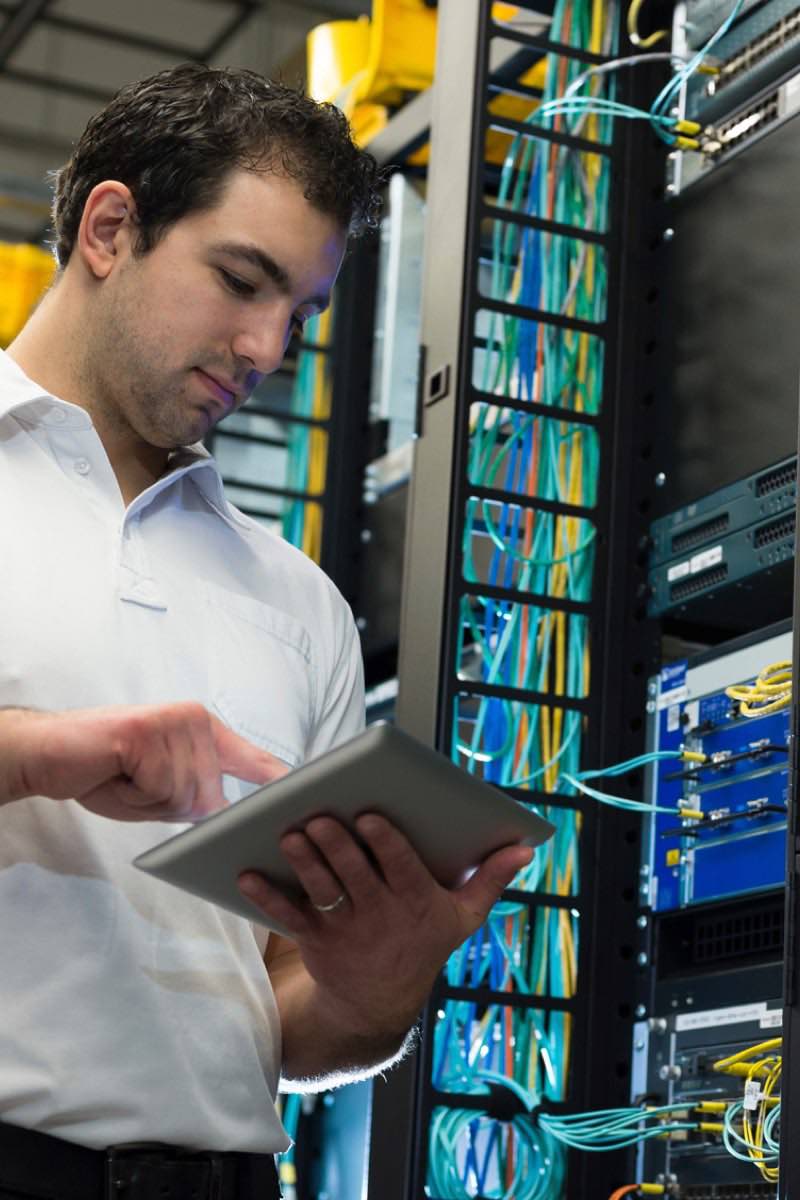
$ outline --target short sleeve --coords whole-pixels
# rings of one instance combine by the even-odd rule
[[[332,670],[321,695],[317,718],[306,747],[306,760],[316,757],[359,733],[365,725],[364,682],[360,641],[351,613],[347,608],[344,622],[344,635]]]

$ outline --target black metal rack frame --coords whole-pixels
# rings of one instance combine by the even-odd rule
[[[470,384],[476,310],[489,308],[555,325],[583,328],[577,322],[488,300],[477,293],[476,265],[480,249],[480,220],[486,214],[576,237],[576,229],[484,206],[484,157],[492,36],[516,42],[532,63],[547,51],[594,63],[594,56],[493,24],[489,0],[460,0],[439,5],[440,37],[432,112],[432,156],[428,187],[427,270],[423,299],[424,374],[421,380],[421,426],[411,487],[400,653],[399,723],[434,746],[448,746],[454,696],[467,689],[457,676],[456,650],[460,599],[465,592],[498,592],[462,579],[461,548],[466,498],[490,493],[468,483],[465,464],[470,403],[483,397]],[[558,697],[558,707],[583,710],[587,718],[586,755],[594,763],[615,761],[642,750],[646,676],[656,663],[655,631],[644,616],[645,559],[641,550],[654,487],[650,462],[658,380],[659,341],[653,280],[664,245],[660,204],[640,205],[660,185],[663,159],[651,135],[618,121],[612,146],[604,146],[536,128],[537,136],[611,158],[614,186],[609,233],[589,236],[608,251],[609,303],[605,323],[590,330],[605,340],[606,366],[603,409],[597,417],[501,399],[502,406],[593,425],[599,437],[602,463],[597,507],[590,514],[599,531],[594,594],[585,610],[593,630],[592,689],[585,702]],[[639,820],[625,813],[525,791],[524,800],[576,808],[583,813],[581,894],[568,900],[582,915],[578,994],[570,1001],[502,995],[504,1004],[567,1008],[575,1018],[569,1109],[578,1110],[628,1103],[631,1031],[637,975],[647,964],[636,959]],[[418,1063],[413,1129],[404,1118],[410,1085],[408,1069],[396,1085],[376,1092],[375,1125],[382,1156],[370,1168],[376,1196],[420,1200],[425,1195],[427,1132],[431,1110],[439,1102],[468,1108],[475,1098],[436,1094],[430,1084],[431,1035],[424,1034]],[[567,1196],[607,1195],[625,1179],[625,1162],[618,1155],[572,1157]],[[549,609],[575,609],[574,603],[504,591],[513,602],[541,601]],[[426,1011],[432,1019],[443,998],[456,994],[441,981]],[[555,506],[498,492],[497,498],[544,511]],[[526,904],[556,907],[564,899],[539,894],[523,896]],[[492,116],[491,123],[512,131],[529,128]],[[462,266],[458,275],[440,269],[445,262]],[[498,997],[474,994],[478,1002]]]

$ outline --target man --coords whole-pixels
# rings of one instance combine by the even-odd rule
[[[369,856],[337,821],[319,819],[281,845],[308,898],[294,904],[252,873],[239,882],[255,908],[281,920],[294,936],[291,942],[140,874],[130,860],[167,834],[162,822],[193,822],[248,788],[222,776],[262,783],[358,731],[364,719],[360,663],[352,618],[340,595],[311,562],[228,505],[213,461],[196,443],[280,364],[293,330],[327,306],[350,232],[375,221],[375,169],[336,111],[249,73],[185,65],[126,88],[90,123],[57,181],[54,214],[59,271],[55,284],[0,363],[0,705],[0,902],[3,918],[0,1012],[0,1189],[89,1200],[140,1179],[128,1196],[211,1194],[213,1171],[225,1173],[225,1196],[278,1195],[271,1156],[288,1145],[273,1104],[280,1074],[287,1086],[314,1087],[366,1074],[397,1058],[445,956],[474,930],[531,852],[518,846],[495,854],[460,892],[439,887],[399,832],[376,814],[358,822]],[[114,1151],[104,1184],[105,1149],[134,1142],[183,1149]]]

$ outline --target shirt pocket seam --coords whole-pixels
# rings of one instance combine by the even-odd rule
[[[305,625],[290,614],[254,597],[244,596],[203,580],[202,588],[208,612],[212,614],[216,608],[222,610],[228,619],[254,630],[295,654],[305,665],[309,691],[309,709],[307,727],[308,737],[315,726],[318,701],[318,683],[310,633]],[[243,709],[231,695],[230,685],[223,672],[218,669],[216,655],[211,655],[213,682],[211,704],[225,722],[294,767],[303,761],[305,744],[301,742],[294,748],[279,739],[267,734],[263,726],[257,727],[243,715]],[[295,639],[288,635],[292,630],[296,633]]]
[[[302,762],[302,750],[293,749],[274,737],[265,735],[263,731],[241,718],[237,710],[228,707],[226,694],[219,692],[212,700],[212,707],[225,724],[248,739],[255,742],[261,748],[281,759],[291,768],[297,767]]]

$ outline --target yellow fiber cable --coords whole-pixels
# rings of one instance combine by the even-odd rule
[[[713,1070],[724,1073],[730,1073],[730,1066],[746,1063],[748,1059],[758,1054],[763,1054],[773,1050],[780,1049],[782,1045],[782,1038],[778,1037],[754,1045],[726,1058],[719,1060],[713,1064]]]
[[[781,1058],[772,1058],[753,1064],[748,1074],[748,1082],[752,1081],[760,1070],[767,1069],[768,1073],[762,1085],[759,1099],[755,1126],[753,1126],[753,1110],[745,1108],[742,1115],[743,1136],[747,1145],[748,1153],[764,1179],[768,1181],[775,1181],[778,1177],[778,1167],[766,1164],[763,1141],[764,1125],[767,1113],[766,1099],[771,1097],[771,1093],[781,1075]]]
[[[602,36],[605,24],[605,6],[603,0],[593,0],[592,7],[591,34],[590,32],[589,48],[591,53],[599,55],[602,51]]]
[[[561,909],[559,915],[560,930],[559,931],[562,942],[562,959],[564,970],[562,981],[564,985],[564,995],[569,996],[575,995],[576,973],[576,959],[575,946],[569,910]]]
[[[644,0],[632,0],[627,13],[627,29],[630,41],[635,45],[646,49],[656,44],[661,40],[669,36],[669,30],[665,29],[657,31],[645,38],[641,37],[638,32],[638,19]]]
[[[792,696],[792,664],[786,660],[767,665],[760,671],[752,684],[737,684],[726,689],[726,695],[739,703],[741,716],[750,717],[766,715],[790,706]]]

